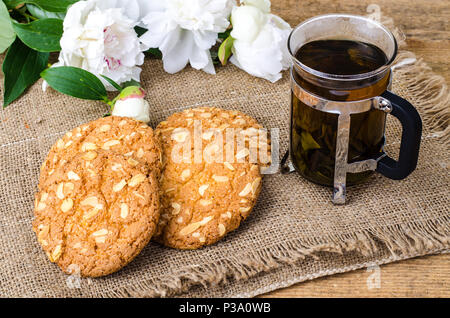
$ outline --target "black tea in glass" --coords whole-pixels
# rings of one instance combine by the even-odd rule
[[[292,91],[291,138],[291,154],[293,163],[298,171],[309,180],[322,185],[333,186],[335,164],[336,142],[338,115],[317,110],[306,105]],[[333,40],[318,40],[307,43],[300,47],[294,55],[297,60],[310,69],[323,73],[337,75],[352,75],[369,73],[378,69],[387,63],[388,59],[384,52],[376,46],[368,43],[350,40]],[[339,101],[353,101],[365,99],[380,95],[388,88],[390,77],[390,71],[380,78],[375,77],[349,83],[344,82],[339,86],[332,85],[318,76],[310,76],[306,73],[293,72],[293,78],[303,88],[311,93],[330,100]],[[386,116],[384,112],[373,109],[366,112],[351,115],[350,136],[348,158],[349,163],[373,158],[382,151]],[[368,177],[373,171],[366,171],[358,173],[349,173],[347,177],[347,185],[357,184]]]

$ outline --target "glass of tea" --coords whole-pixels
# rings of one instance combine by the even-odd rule
[[[420,144],[422,125],[419,114],[409,102],[389,91],[392,77],[391,65],[397,55],[397,43],[391,32],[381,24],[373,20],[360,16],[335,14],[313,17],[298,25],[292,32],[288,40],[288,47],[293,63],[291,70],[291,103],[289,156],[285,155],[284,164],[290,156],[290,164],[284,166],[284,172],[296,170],[304,177],[313,182],[334,188],[332,201],[337,204],[345,204],[346,186],[364,182],[375,170],[391,179],[404,179],[416,168]],[[384,152],[386,114],[390,114],[399,119],[403,129],[399,157],[397,161]]]

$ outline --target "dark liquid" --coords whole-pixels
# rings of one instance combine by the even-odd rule
[[[338,115],[322,112],[305,105],[292,92],[291,147],[293,162],[299,172],[308,179],[314,182],[325,185],[333,186],[335,159]],[[387,58],[383,51],[373,45],[361,42],[345,40],[321,40],[307,43],[297,51],[296,58],[305,65],[313,69],[324,73],[340,75],[351,75],[367,73],[375,70],[387,63]],[[363,113],[351,115],[351,126],[348,159],[348,163],[374,158],[382,150],[384,139],[385,113],[376,109]],[[294,79],[305,90],[329,100],[344,101],[360,100],[380,95],[387,89],[390,76],[389,71],[381,77],[362,80],[358,82],[347,83],[342,81],[339,87],[335,87],[328,82],[294,72]],[[372,172],[368,171],[354,174],[347,174],[347,184],[352,185],[360,182],[367,178]]]
[[[343,40],[320,40],[307,43],[298,50],[296,54],[296,58],[305,65],[315,70],[326,73],[340,75],[351,75],[367,73],[373,71],[386,64],[387,58],[383,51],[374,45],[357,41]]]

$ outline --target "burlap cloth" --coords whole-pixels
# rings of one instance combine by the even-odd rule
[[[40,247],[31,228],[33,216],[33,196],[36,189],[40,166],[50,147],[58,137],[74,127],[106,114],[107,106],[99,102],[85,101],[65,96],[50,89],[43,94],[40,81],[28,90],[26,94],[0,113],[0,296],[26,296],[30,297],[75,296],[89,297],[96,296],[253,296],[305,280],[364,267],[427,254],[444,252],[450,248],[449,145],[449,94],[444,80],[431,72],[421,60],[414,61],[412,53],[402,52],[398,59],[400,63],[394,72],[393,90],[413,103],[422,115],[424,126],[418,169],[404,181],[393,181],[375,173],[366,184],[349,189],[347,206],[333,206],[330,201],[331,190],[308,182],[296,174],[266,176],[256,208],[240,228],[215,245],[195,251],[178,251],[151,242],[132,263],[115,274],[100,279],[84,279],[63,274],[56,265],[50,263]],[[267,128],[280,128],[280,151],[287,149],[290,93],[287,73],[275,84],[251,76],[231,65],[217,68],[217,75],[213,76],[188,68],[174,75],[164,73],[160,60],[147,60],[142,71],[142,86],[146,89],[152,109],[152,127],[172,113],[189,107],[212,106],[241,110],[254,117]],[[388,118],[386,151],[394,157],[398,150],[401,128],[396,119]]]

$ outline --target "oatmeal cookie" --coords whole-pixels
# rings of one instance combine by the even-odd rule
[[[141,163],[132,157],[126,157],[111,151],[97,150],[90,150],[70,158],[64,165],[55,168],[54,172],[41,185],[41,189],[36,195],[33,228],[40,243],[51,261],[57,263],[65,273],[79,273],[83,276],[96,277],[113,273],[129,263],[146,245],[155,231],[159,215],[159,202],[158,183],[154,170],[145,163]]]
[[[142,122],[126,117],[108,116],[110,117],[101,118],[82,125],[67,133],[54,144],[50,150],[48,155],[41,168],[39,184],[39,188],[49,176],[53,174],[57,168],[62,166],[68,161],[80,152],[85,152],[98,149],[110,150],[126,156],[131,157],[140,162],[146,162],[159,176],[161,161],[161,152],[158,140],[155,137],[152,128]]]
[[[161,199],[161,215],[155,236],[155,240],[167,246],[182,249],[194,249],[217,242],[229,232],[238,228],[241,222],[246,219],[255,204],[261,188],[262,176],[260,172],[261,159],[258,153],[265,151],[267,161],[270,156],[270,146],[266,133],[254,119],[240,112],[215,108],[201,107],[173,114],[167,120],[160,123],[155,132],[161,143],[163,151],[163,168],[160,181]],[[266,137],[261,139],[260,134]]]

